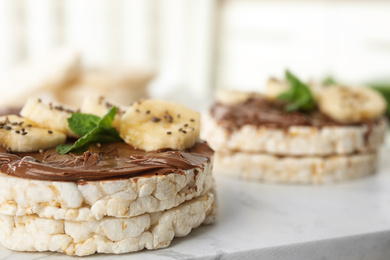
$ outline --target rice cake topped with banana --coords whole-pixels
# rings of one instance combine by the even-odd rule
[[[158,100],[146,100],[138,102],[127,108],[118,108],[102,98],[87,98],[85,104],[89,104],[88,111],[98,111],[99,116],[77,112],[73,109],[36,99],[28,100],[20,116],[12,115],[0,117],[0,225],[0,243],[11,249],[21,251],[54,251],[81,256],[96,253],[122,253],[167,247],[175,236],[185,236],[194,228],[203,223],[213,223],[215,216],[214,185],[212,169],[214,151],[204,142],[199,139],[199,114],[181,105]],[[86,110],[87,105],[83,105],[81,110]]]
[[[215,168],[217,173],[232,175],[245,179],[253,179],[277,182],[312,183],[319,183],[339,181],[369,174],[375,172],[377,161],[377,152],[385,137],[387,126],[387,120],[384,115],[386,103],[382,96],[373,90],[366,88],[356,88],[341,86],[314,88],[303,83],[289,72],[285,77],[290,79],[286,82],[271,79],[268,85],[268,95],[231,91],[226,91],[218,93],[216,102],[204,117],[202,127],[202,135],[216,151]]]
[[[212,106],[209,114],[205,115],[207,123],[204,128],[205,135],[213,135],[207,138],[214,149],[219,150],[238,150],[248,152],[254,152],[267,153],[282,156],[286,155],[301,156],[324,156],[336,154],[343,154],[374,151],[382,144],[386,128],[386,119],[382,116],[360,122],[343,123],[335,120],[318,110],[304,113],[298,111],[286,113],[284,109],[287,103],[277,100],[272,100],[264,96],[251,97],[249,93],[248,99],[242,103],[234,104],[229,104],[218,102]]]

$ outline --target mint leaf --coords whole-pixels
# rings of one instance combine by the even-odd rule
[[[69,126],[71,130],[78,134],[83,135],[73,145],[65,144],[61,145],[56,148],[57,152],[61,154],[65,154],[71,152],[82,152],[88,149],[90,144],[95,143],[121,142],[122,140],[119,135],[116,129],[112,127],[112,123],[115,117],[116,112],[116,108],[115,106],[110,109],[106,115],[101,118],[90,114],[74,113],[68,120]]]
[[[69,126],[71,130],[77,134],[82,136],[86,134],[96,127],[98,124],[99,120],[102,120],[98,116],[90,114],[77,113],[73,113],[71,117],[67,120]]]
[[[118,109],[114,106],[110,108],[110,109],[107,113],[107,114],[102,117],[98,123],[99,126],[106,127],[111,127],[111,125],[115,117],[117,110]]]
[[[70,152],[70,151],[73,147],[73,145],[63,144],[58,146],[57,145],[56,151],[61,154],[65,154],[69,152]]]
[[[296,110],[303,111],[309,111],[313,110],[316,106],[316,104],[312,94],[308,86],[302,82],[288,70],[286,70],[285,75],[286,79],[290,86],[290,89],[283,93],[278,96],[279,100],[287,101],[289,103],[285,108],[286,112],[298,111]]]

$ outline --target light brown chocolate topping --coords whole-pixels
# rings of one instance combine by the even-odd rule
[[[240,128],[245,125],[263,126],[267,127],[282,128],[287,128],[293,126],[314,126],[319,127],[330,126],[355,125],[366,124],[370,126],[379,120],[374,120],[367,122],[362,122],[359,124],[344,124],[334,120],[317,110],[308,113],[300,112],[285,112],[286,103],[281,101],[268,99],[265,97],[253,97],[242,103],[232,105],[228,105],[219,103],[214,104],[211,109],[211,114],[218,122],[223,127],[224,127],[230,131]]]
[[[78,182],[118,179],[124,179],[137,176],[150,176],[158,174],[180,173],[183,174],[185,170],[196,168],[202,168],[205,162],[209,162],[214,152],[205,142],[199,142],[189,149],[182,151],[164,149],[153,152],[146,152],[142,150],[138,150],[124,143],[112,143],[99,146],[94,145],[82,155],[78,155],[71,153],[63,155],[57,153],[54,148],[40,153],[7,153],[4,148],[0,148],[0,172],[17,177],[40,180],[53,181]]]
[[[0,116],[7,115],[19,115],[22,108],[10,108],[0,107]]]

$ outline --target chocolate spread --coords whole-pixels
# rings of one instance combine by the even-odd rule
[[[286,103],[278,100],[271,100],[264,97],[253,97],[242,103],[232,105],[228,105],[219,103],[214,104],[211,109],[211,114],[218,122],[221,126],[231,131],[240,128],[245,125],[263,126],[267,127],[282,128],[287,128],[291,126],[314,126],[318,127],[342,125],[360,125],[358,124],[344,124],[334,120],[317,110],[310,112],[285,112]],[[369,127],[377,121],[374,120],[369,122],[362,122],[359,124],[367,124]]]
[[[22,108],[10,107],[6,108],[4,107],[0,107],[0,116],[7,115],[19,115],[20,112]]]
[[[196,168],[202,168],[205,162],[209,162],[214,152],[205,142],[199,142],[190,149],[183,151],[164,149],[151,152],[136,149],[125,143],[113,143],[96,146],[96,145],[91,146],[89,150],[80,155],[71,153],[63,155],[56,152],[54,148],[43,152],[29,153],[7,153],[4,148],[0,148],[0,171],[11,176],[40,180],[55,181],[78,182],[93,181],[113,179],[123,179],[138,176],[149,176],[161,174],[178,173],[183,174],[185,170]]]

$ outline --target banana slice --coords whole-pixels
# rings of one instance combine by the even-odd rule
[[[289,84],[285,81],[282,81],[275,78],[269,78],[266,85],[265,94],[269,99],[275,99],[281,94],[284,92],[285,92],[290,88]]]
[[[101,96],[89,96],[84,99],[80,110],[81,110],[82,113],[87,113],[96,115],[101,117],[105,115],[114,104],[117,108],[117,113],[113,122],[113,125],[119,132],[120,128],[120,124],[122,116],[128,108],[128,107],[115,104]]]
[[[216,101],[220,103],[228,105],[232,105],[242,103],[246,101],[252,97],[255,97],[260,95],[260,93],[251,92],[247,92],[232,90],[221,90],[216,93]]]
[[[54,130],[50,130],[34,126],[34,123],[21,117],[14,115],[0,117],[0,145],[1,145],[8,150],[14,152],[29,152],[38,151],[41,149],[46,149],[54,147],[61,144],[65,143],[66,139],[66,135],[64,133]]]
[[[386,102],[382,96],[375,91],[365,87],[357,87],[334,86],[330,87],[324,88],[319,97],[318,103],[320,111],[337,121],[344,123],[356,123],[377,118],[383,115],[386,108]]]
[[[317,103],[319,99],[323,90],[329,86],[330,85],[325,85],[320,82],[315,81],[311,80],[307,82],[307,85],[311,91],[311,92],[313,95],[313,96]]]
[[[76,111],[72,109],[59,104],[51,103],[44,103],[42,100],[34,98],[29,98],[20,113],[20,115],[32,121],[42,128],[53,129],[62,132],[71,137],[80,137],[70,130],[68,124],[67,119]]]
[[[133,104],[122,117],[120,129],[120,135],[125,142],[133,146],[147,151],[156,150],[163,148],[169,148],[178,150],[182,150],[193,146],[199,140],[200,126],[200,114],[185,107],[185,106],[174,103],[158,100],[149,99],[149,100],[140,101]]]

